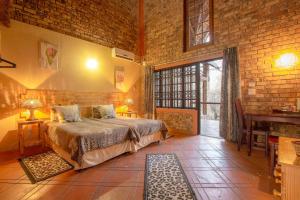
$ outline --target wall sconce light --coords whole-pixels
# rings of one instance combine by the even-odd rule
[[[296,66],[296,65],[298,62],[298,58],[296,54],[292,53],[284,53],[286,54],[282,54],[276,61],[276,66],[280,68],[288,68]]]
[[[133,103],[133,99],[129,98],[128,99],[127,98],[125,102],[126,104],[127,105],[133,105],[134,101]]]
[[[89,59],[86,61],[86,65],[87,69],[92,70],[96,70],[98,67],[98,61],[95,59]]]

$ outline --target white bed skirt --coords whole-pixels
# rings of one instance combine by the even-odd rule
[[[82,162],[80,166],[76,161],[72,160],[70,154],[68,153],[58,146],[50,142],[50,145],[55,152],[57,153],[67,161],[74,166],[74,169],[77,170],[86,168],[94,166],[127,152],[136,152],[140,149],[150,144],[155,142],[159,142],[162,138],[162,136],[161,132],[158,132],[153,134],[141,137],[141,138],[140,142],[135,144],[133,141],[128,140],[122,143],[111,146],[106,148],[90,151],[84,154],[82,158]]]

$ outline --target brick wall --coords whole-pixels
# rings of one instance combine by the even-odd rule
[[[82,116],[87,117],[91,117],[91,106],[94,105],[105,104],[109,104],[113,103],[115,107],[123,105],[125,94],[120,92],[114,92],[110,93],[106,92],[91,92],[69,91],[47,90],[43,90],[27,89],[24,93],[20,95],[20,99],[21,103],[24,99],[32,98],[40,100],[43,106],[43,110],[46,114],[49,113],[50,109],[53,105],[63,105],[78,104],[81,110]]]
[[[158,108],[156,112],[157,119],[163,120],[166,124],[168,128],[169,131],[178,134],[178,133],[191,134],[196,135],[197,133],[197,110],[189,109],[174,109]]]
[[[135,52],[137,52],[137,27],[138,7],[137,0],[102,0],[98,1],[80,0],[49,0],[45,1],[29,0],[13,0],[13,8],[11,14],[11,18],[26,23],[34,25],[61,33],[110,47],[116,47]]]
[[[259,111],[263,112],[282,105],[295,105],[296,99],[300,97],[300,67],[282,70],[274,68],[274,61],[277,56],[284,51],[296,52],[300,56],[300,0],[270,0],[266,1],[258,0],[214,0],[214,44],[191,51],[187,52],[183,52],[183,0],[145,0],[145,27],[146,62],[151,65],[159,65],[192,59],[211,58],[215,55],[220,55],[225,47],[237,46],[239,50],[243,105],[247,111]],[[251,87],[256,90],[256,95],[248,95],[249,83],[255,84]]]
[[[32,98],[40,100],[43,106],[43,111],[45,114],[49,114],[50,108],[54,105],[64,105],[77,104],[80,106],[83,117],[91,117],[91,105],[109,104],[113,104],[115,108],[119,107],[124,105],[126,98],[132,98],[134,102],[131,109],[135,110],[139,115],[141,112],[141,106],[140,108],[141,97],[139,94],[140,88],[140,84],[139,80],[128,92],[100,92],[94,91],[94,92],[62,90],[38,89],[27,89],[23,87],[19,84],[7,78],[5,79],[4,75],[1,75],[1,80],[5,80],[7,82],[0,82],[0,91],[2,91],[4,95],[1,95],[0,98],[1,105],[0,106],[0,119],[10,116],[14,114],[19,113],[21,107],[21,103],[23,100]]]

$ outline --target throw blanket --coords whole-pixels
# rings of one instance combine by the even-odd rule
[[[141,137],[143,136],[152,134],[159,131],[163,134],[164,139],[166,139],[166,136],[168,131],[164,123],[160,120],[154,120],[139,118],[113,118],[109,119],[95,119],[95,121],[97,121],[110,124],[121,125],[129,127],[129,133],[130,131],[129,138],[135,142],[139,142]]]
[[[128,139],[128,134],[129,128],[125,126],[114,124],[109,124],[98,121],[86,119],[82,119],[84,120],[80,122],[64,123],[52,122],[48,123],[48,129],[49,137],[55,144],[59,146],[71,155],[71,159],[81,164],[83,154],[89,151],[97,149],[102,148],[108,147],[112,145],[122,143]]]

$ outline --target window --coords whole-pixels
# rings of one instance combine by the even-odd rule
[[[212,0],[186,0],[184,1],[185,33],[185,50],[189,50],[208,44],[212,43],[213,39],[213,4]]]
[[[196,65],[187,65],[189,66],[184,66],[161,70],[155,72],[155,101],[157,107],[178,108],[196,108],[197,93],[196,78],[196,74],[197,69],[198,69]]]

